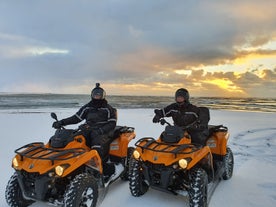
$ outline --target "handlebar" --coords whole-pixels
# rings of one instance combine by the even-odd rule
[[[159,120],[161,121],[159,121],[161,125],[168,124],[166,125],[170,126],[172,125],[163,118],[161,119]]]
[[[181,126],[182,129],[185,130],[189,128],[195,124],[197,123],[198,119],[196,119],[196,120],[189,124],[185,126]],[[161,119],[159,120],[161,121],[159,121],[161,125],[163,125],[167,124],[168,126],[172,126],[172,124],[171,124],[166,120],[163,118]]]

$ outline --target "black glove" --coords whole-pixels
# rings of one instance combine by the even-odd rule
[[[162,110],[158,109],[155,109],[154,111],[155,115],[156,116],[154,116],[152,121],[154,122],[152,123],[158,123],[162,117]]]
[[[61,120],[59,121],[55,121],[52,125],[52,127],[56,129],[60,129],[63,125],[63,121]]]
[[[161,117],[163,116],[163,113],[161,109],[155,109],[154,112],[155,114]]]
[[[156,114],[153,118],[152,122],[153,120],[153,123],[158,123],[160,121],[161,117],[160,116]]]

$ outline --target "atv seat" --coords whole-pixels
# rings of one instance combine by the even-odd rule
[[[120,136],[120,134],[121,134],[125,132],[131,132],[135,129],[133,127],[121,126],[116,126],[114,130],[110,132],[109,131],[108,137],[110,141],[110,143]]]
[[[209,135],[210,137],[213,133],[218,132],[227,132],[228,130],[228,128],[222,125],[208,125]]]

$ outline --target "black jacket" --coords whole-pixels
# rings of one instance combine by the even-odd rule
[[[184,105],[180,105],[177,103],[173,103],[160,110],[161,114],[160,112],[161,117],[172,117],[173,120],[175,125],[180,126],[186,126],[196,121],[198,118],[200,111],[198,107],[189,103],[185,103]]]
[[[109,105],[105,99],[104,99],[102,104],[98,104],[93,102],[93,100],[81,107],[78,112],[74,115],[68,118],[61,120],[63,125],[76,124],[84,120],[86,120],[86,124],[88,124],[92,129],[96,129],[101,131],[101,134],[105,134],[108,133],[115,128],[117,120],[117,113],[116,109]]]
[[[160,110],[155,110],[155,111],[157,118],[168,117],[172,117],[173,121],[174,121],[174,125],[181,127],[188,127],[187,131],[191,135],[192,141],[192,143],[196,143],[198,144],[205,145],[206,138],[209,136],[208,124],[210,117],[209,113],[209,109],[205,107],[198,107],[189,103],[185,103],[184,105],[180,105],[177,103],[173,103]]]

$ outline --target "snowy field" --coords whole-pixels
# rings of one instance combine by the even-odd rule
[[[235,163],[233,176],[230,180],[220,182],[211,199],[209,207],[230,207],[234,206],[243,207],[276,207],[276,201],[276,113],[239,112],[212,110],[210,124],[218,125],[223,124],[229,128],[230,136],[230,140],[229,145],[234,154]],[[5,200],[5,191],[6,185],[10,177],[13,173],[11,166],[11,160],[14,155],[14,149],[31,142],[38,141],[47,142],[49,138],[54,134],[54,130],[51,126],[53,121],[48,113],[0,113],[1,138],[0,155],[1,170],[0,207],[8,207]],[[180,207],[187,206],[185,197],[169,195],[165,193],[150,189],[144,196],[137,198],[131,196],[127,182],[119,180],[112,185],[100,207],[139,207],[143,206],[162,207]],[[153,109],[122,109],[118,111],[118,125],[135,126],[136,138],[131,144],[140,138],[146,136],[158,137],[164,127],[152,123]],[[72,110],[60,112],[56,111],[59,118],[64,118],[76,112]],[[46,207],[51,206],[46,204],[37,202],[31,207]]]

